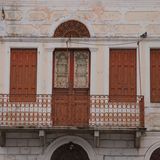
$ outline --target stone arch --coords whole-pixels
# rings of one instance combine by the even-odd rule
[[[153,145],[149,147],[145,155],[144,160],[153,160],[151,159],[150,159],[153,153],[155,153],[155,150],[157,152],[159,148],[160,151],[160,141],[157,142],[153,144]]]
[[[152,154],[150,158],[150,160],[158,160],[160,157],[160,147],[156,149]]]
[[[90,35],[89,31],[86,26],[82,23],[76,20],[68,20],[68,21],[61,23],[56,29],[54,33],[54,37],[90,37]]]
[[[80,146],[85,150],[89,158],[89,160],[97,160],[96,154],[95,153],[92,147],[87,141],[80,137],[76,136],[64,136],[62,137],[61,137],[52,142],[47,148],[44,152],[44,154],[39,157],[38,160],[51,160],[51,158],[53,154],[56,149],[63,145],[71,142]]]
[[[86,152],[81,146],[72,142],[70,142],[65,144],[64,144],[55,150],[52,155],[51,160],[62,160],[66,159],[71,160],[89,160],[88,154]]]

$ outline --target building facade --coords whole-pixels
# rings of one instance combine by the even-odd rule
[[[53,0],[0,0],[0,5],[1,9],[0,16],[0,123],[0,160],[62,160],[66,159],[87,160],[160,160],[160,38],[160,4],[159,0],[137,0],[133,1],[127,0]]]

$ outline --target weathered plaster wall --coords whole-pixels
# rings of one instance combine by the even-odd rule
[[[160,4],[158,0],[149,1],[151,0],[143,1],[145,0],[137,1],[137,0],[132,2],[123,0],[120,1],[116,0],[111,1],[107,0],[94,1],[86,0],[75,1],[73,0],[68,1],[62,0],[50,1],[40,0],[34,1],[28,0],[19,1],[13,0],[9,1],[1,0],[0,5],[3,6],[5,13],[5,21],[0,22],[1,33],[2,35],[15,36],[52,36],[55,29],[59,23],[68,19],[76,19],[81,21],[85,23],[91,27],[94,33],[92,36],[138,36],[143,32],[147,31],[149,35],[155,36],[160,35],[159,26],[160,28],[160,20],[159,16],[160,12]]]
[[[133,1],[127,0],[56,0],[52,1],[48,0],[0,0],[0,7],[3,7],[5,12],[5,20],[0,19],[0,93],[9,93],[10,67],[10,48],[38,48],[37,94],[52,94],[52,58],[53,52],[56,47],[62,48],[66,48],[66,44],[64,40],[46,39],[44,37],[48,38],[52,37],[57,26],[63,22],[72,19],[77,20],[85,24],[91,33],[91,37],[107,37],[107,39],[91,39],[87,41],[90,43],[94,43],[96,45],[72,43],[68,44],[72,48],[89,48],[91,52],[91,94],[109,94],[109,48],[137,48],[136,42],[131,44],[121,45],[113,45],[119,43],[128,43],[135,41],[130,38],[133,37],[137,37],[147,31],[148,35],[148,39],[140,43],[141,57],[141,69],[142,93],[145,97],[145,126],[149,132],[142,136],[140,149],[134,149],[133,135],[116,134],[118,135],[101,135],[100,139],[100,147],[96,149],[93,143],[92,135],[78,135],[85,139],[94,149],[99,160],[149,160],[151,152],[159,146],[160,140],[159,134],[160,128],[160,104],[150,103],[150,48],[160,48],[160,44],[159,40],[160,34],[160,0],[135,0]],[[39,155],[43,154],[42,148],[40,144],[39,138],[37,133],[7,133],[7,146],[3,148],[0,148],[0,160],[38,160]],[[48,135],[48,144],[61,135],[59,134]],[[139,74],[139,70],[137,70],[137,94],[140,94]],[[139,68],[138,57],[137,55],[137,69]],[[104,44],[106,45],[98,45],[98,43]],[[119,39],[125,37],[123,40]],[[157,132],[150,132],[154,130]]]
[[[0,6],[4,8],[5,15],[5,19],[0,21],[0,34],[1,38],[0,49],[1,49],[0,56],[0,72],[2,76],[0,76],[0,90],[4,93],[9,93],[10,67],[10,48],[38,48],[37,89],[37,93],[42,94],[52,94],[52,53],[56,47],[61,47],[65,49],[66,45],[65,41],[47,41],[42,38],[37,42],[32,38],[37,37],[52,37],[57,26],[63,22],[72,19],[78,20],[85,24],[91,33],[91,37],[108,37],[108,39],[97,40],[93,39],[88,40],[87,44],[77,44],[80,42],[69,44],[69,47],[85,48],[86,47],[90,49],[91,53],[91,87],[90,94],[109,94],[109,48],[137,48],[136,42],[131,44],[121,45],[115,45],[113,44],[131,42],[134,40],[129,40],[130,37],[137,37],[146,31],[148,32],[148,37],[160,37],[160,17],[159,19],[160,11],[160,2],[157,0],[138,1],[138,0],[133,1],[125,0],[111,0],[113,1],[105,0],[94,1],[86,0],[75,1],[71,0],[67,1],[63,0],[58,1],[58,0],[51,1],[47,0],[25,0],[21,1],[13,0],[8,1],[0,0]],[[141,63],[142,93],[145,97],[146,128],[150,130],[155,129],[160,129],[159,117],[160,113],[159,108],[160,104],[150,104],[150,62],[149,58],[150,54],[150,48],[159,48],[160,44],[159,40],[151,40],[140,42],[141,58]],[[140,94],[139,65],[137,55],[137,94]],[[10,35],[13,38],[21,37],[21,39],[15,41],[10,39]],[[119,40],[118,37],[127,37],[123,40]],[[28,37],[28,41],[23,40],[27,37]],[[89,45],[90,42],[96,45]],[[112,36],[114,40],[109,40]],[[5,37],[8,39],[4,41]],[[98,45],[99,43],[105,45]]]

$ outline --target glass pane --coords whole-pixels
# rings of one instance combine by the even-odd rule
[[[68,88],[68,83],[69,67],[69,57],[67,52],[63,51],[56,51],[55,54],[55,65],[54,80],[54,87],[57,88]]]
[[[75,51],[74,54],[74,88],[88,88],[89,86],[89,51]]]

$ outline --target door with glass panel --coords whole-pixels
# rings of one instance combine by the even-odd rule
[[[88,49],[71,49],[67,50],[63,49],[56,49],[53,54],[53,91],[52,89],[53,95],[53,104],[52,108],[53,118],[53,124],[56,126],[86,126],[88,125],[89,115],[89,92],[90,66],[90,53]]]

